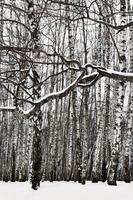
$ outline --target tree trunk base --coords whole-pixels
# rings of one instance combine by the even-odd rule
[[[117,186],[117,185],[116,181],[109,181],[108,179],[107,183],[108,185]]]
[[[130,179],[125,179],[125,181],[124,179],[125,183],[130,183],[131,182]]]
[[[87,184],[86,183],[85,179],[82,179],[81,184],[83,185]]]

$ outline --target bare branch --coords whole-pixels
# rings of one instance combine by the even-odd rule
[[[30,32],[32,31],[23,23],[22,22],[11,19],[0,19],[1,22],[9,22],[19,24],[21,25]]]

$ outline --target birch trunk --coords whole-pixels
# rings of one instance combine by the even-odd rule
[[[39,66],[33,62],[39,57],[38,53],[39,45],[39,27],[37,15],[36,13],[37,9],[34,3],[35,3],[35,1],[29,0],[27,0],[28,12],[29,23],[31,31],[31,44],[30,44],[32,48],[32,57],[33,61],[32,72],[31,77],[32,75],[33,89],[33,99],[34,101],[40,98],[41,96],[41,87],[39,84],[40,80],[39,79]],[[32,174],[31,181],[32,183],[32,187],[35,191],[40,186],[41,176],[41,163],[42,157],[41,144],[42,124],[42,114],[40,106],[38,106],[32,118],[33,128],[33,135],[32,154]]]
[[[119,156],[119,151],[121,134],[121,130],[123,113],[123,105],[125,90],[125,82],[123,81],[120,82],[119,81],[116,89],[117,96],[117,100],[115,116],[115,124],[113,132],[114,136],[113,135],[113,140],[111,150],[111,156],[109,165],[108,176],[108,184],[111,185],[116,185],[117,173],[118,164]],[[125,71],[126,61],[126,57],[125,53],[126,49],[126,29],[125,29],[120,32],[119,41],[120,64],[119,62],[120,67],[120,71]],[[127,22],[127,18],[125,13],[126,9],[126,2],[125,0],[121,0],[120,3],[120,10],[122,13],[120,19],[120,24],[124,24]]]
[[[124,180],[129,183],[131,179],[130,168],[130,153],[132,156],[132,148],[131,137],[133,130],[133,85],[132,83],[128,83],[129,93],[128,107],[127,116],[127,130],[125,140],[125,144],[124,161]],[[129,60],[130,64],[129,67],[130,67],[129,71],[132,72],[133,72],[133,28],[132,25],[129,29],[130,33],[130,37],[129,39],[130,45],[129,43],[130,49],[130,56]],[[131,12],[131,5],[130,0],[127,1],[128,11]],[[129,22],[133,21],[132,20],[132,16],[130,14],[129,16]],[[132,158],[131,159],[132,161]]]

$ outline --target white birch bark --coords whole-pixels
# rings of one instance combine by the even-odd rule
[[[133,132],[133,85],[132,83],[128,83],[128,86],[129,92],[127,92],[127,94],[129,93],[129,98],[127,102],[126,102],[128,106],[127,117],[127,130],[125,140],[125,144],[124,161],[124,178],[125,182],[130,182],[131,179],[130,170],[131,169],[130,166],[132,162],[131,160],[130,162],[130,156],[132,161],[132,143],[131,136]],[[132,26],[127,30],[130,32],[129,43],[130,52],[129,63],[130,61],[129,68],[129,72],[133,73],[133,28]],[[131,12],[131,4],[130,0],[127,1],[128,11]],[[133,18],[131,17],[133,16],[129,15],[129,22],[131,22]]]
[[[108,184],[111,185],[116,185],[117,174],[118,162],[118,156],[120,143],[121,133],[121,129],[123,113],[123,105],[125,90],[125,82],[123,81],[119,82],[118,83],[116,89],[117,99],[115,117],[115,124],[113,132],[114,136],[113,137],[113,141],[111,149],[111,156],[109,165],[108,176]],[[121,31],[119,37],[119,45],[120,61],[119,65],[120,67],[120,71],[125,71],[126,61],[126,54],[125,56],[126,48],[126,29],[125,29]],[[125,13],[124,13],[126,10],[126,2],[125,0],[121,0],[120,3],[120,9],[121,13],[120,20],[120,24],[126,24],[127,20],[127,17]]]
[[[31,54],[33,62],[32,71],[32,75],[31,73],[32,78],[33,88],[33,99],[34,101],[41,97],[41,87],[39,84],[40,80],[39,73],[39,65],[38,65],[34,63],[39,57],[38,51],[39,49],[39,25],[37,19],[37,8],[35,5],[35,1],[29,0],[27,0],[28,13],[29,27],[30,25],[31,35],[31,39],[30,43],[32,50]],[[38,106],[35,113],[34,113],[32,117],[33,129],[33,135],[32,154],[32,175],[31,180],[32,184],[32,188],[36,190],[40,186],[41,176],[41,168],[42,152],[41,148],[42,126],[42,114],[40,106]]]

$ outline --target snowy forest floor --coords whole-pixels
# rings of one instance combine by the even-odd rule
[[[118,182],[118,186],[108,186],[107,183],[95,183],[87,182],[87,184],[86,185],[82,185],[78,183],[70,182],[55,182],[51,183],[49,182],[45,182],[41,183],[41,186],[39,190],[35,191],[31,189],[31,185],[27,182],[23,183],[18,182],[12,183],[10,182],[6,183],[4,182],[0,182],[0,200],[108,200],[132,200],[133,198],[133,182],[129,184],[122,182]]]

